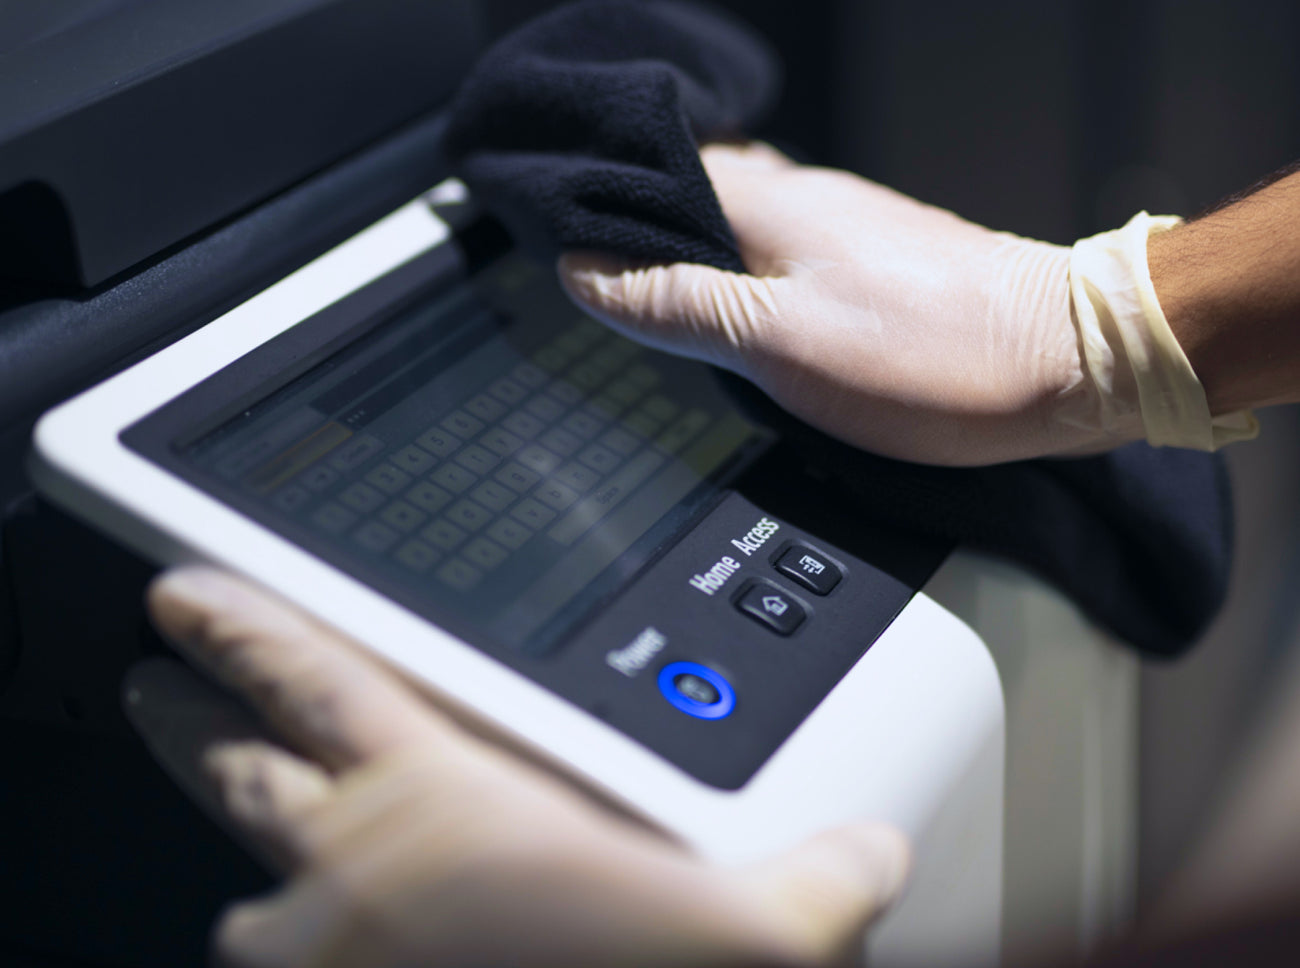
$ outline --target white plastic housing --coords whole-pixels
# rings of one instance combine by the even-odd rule
[[[831,826],[865,818],[893,822],[915,838],[916,868],[906,898],[871,937],[875,964],[941,964],[958,955],[966,965],[995,963],[1000,946],[1004,712],[997,672],[983,643],[969,628],[923,594],[918,596],[744,789],[727,793],[699,782],[612,728],[124,447],[118,435],[126,427],[263,342],[447,238],[447,228],[422,201],[409,204],[205,327],[46,414],[36,428],[30,472],[44,494],[161,564],[208,561],[261,582],[356,639],[456,709],[601,791],[721,864],[738,864],[771,854]]]

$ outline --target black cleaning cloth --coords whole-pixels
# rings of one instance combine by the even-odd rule
[[[716,13],[682,3],[595,0],[558,8],[524,26],[488,51],[463,85],[453,106],[447,143],[457,169],[482,202],[507,224],[522,245],[546,259],[565,249],[596,249],[644,260],[697,262],[732,271],[745,271],[732,235],[698,158],[697,143],[751,131],[775,96],[779,72],[770,49],[749,30]],[[1138,648],[1157,654],[1176,654],[1194,641],[1217,612],[1226,594],[1232,542],[1232,520],[1226,469],[1217,456],[1132,445],[1101,457],[1021,462],[974,469],[935,468],[898,462],[856,451],[787,416],[751,388],[737,394],[811,464],[830,474],[861,503],[847,510],[916,533],[945,538],[1016,560],[1065,590],[1096,621]]]
[[[482,202],[505,221],[513,236],[528,250],[552,259],[565,249],[589,248],[656,262],[696,262],[738,272],[745,271],[733,236],[700,161],[693,133],[703,141],[737,135],[770,107],[780,84],[776,58],[756,34],[703,8],[685,4],[600,0],[567,5],[533,21],[491,47],[465,81],[453,106],[447,144],[461,174]]]

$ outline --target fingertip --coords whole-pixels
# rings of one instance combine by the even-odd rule
[[[864,932],[900,895],[912,861],[907,839],[895,828],[876,822],[855,824],[826,831],[745,871],[744,883],[764,901],[763,907],[780,944],[787,945],[800,962],[837,963],[853,951],[860,951]]]
[[[229,594],[229,589],[240,584],[237,578],[213,566],[201,564],[179,565],[166,570],[151,582],[149,592],[151,599],[155,596],[165,599],[197,604],[208,604]]]
[[[233,630],[262,629],[282,626],[286,620],[286,612],[281,603],[262,589],[235,575],[207,565],[185,565],[169,570],[152,582],[146,594],[149,611],[157,628],[175,646],[187,653],[204,653],[219,640],[233,635]]]
[[[912,867],[912,851],[910,841],[901,831],[890,825],[872,823],[851,826],[840,831],[842,838],[874,889],[880,907],[891,905],[902,892]]]
[[[606,253],[591,251],[573,251],[562,254],[557,263],[557,271],[562,285],[574,301],[587,308],[601,310],[618,301],[623,274],[633,266],[629,261]]]
[[[905,885],[911,866],[911,849],[907,838],[894,827],[876,822],[849,825],[825,832],[806,842],[788,855],[785,869],[789,886],[797,889],[810,884],[818,886],[816,897],[819,904],[824,904],[829,897],[838,897],[843,905],[837,908],[851,921],[871,920],[896,900]]]
[[[269,939],[275,936],[279,921],[276,902],[283,895],[275,894],[264,899],[235,902],[227,906],[220,914],[212,932],[211,940],[210,963],[216,968],[247,968],[259,964],[268,964],[269,960],[258,960],[266,957]]]
[[[218,609],[230,599],[237,580],[213,567],[202,565],[185,565],[170,569],[153,579],[146,592],[146,603],[149,612],[163,633],[172,636],[182,634],[199,617]]]
[[[344,914],[339,905],[345,899],[337,892],[331,892],[316,882],[300,881],[262,897],[230,904],[221,912],[212,935],[212,963],[219,968],[262,968],[271,966],[344,963],[332,949],[323,961],[327,949],[335,945]]]

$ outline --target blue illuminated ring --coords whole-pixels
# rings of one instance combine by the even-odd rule
[[[660,691],[668,702],[681,711],[697,718],[712,720],[724,718],[732,712],[735,706],[735,693],[729,682],[714,670],[695,662],[680,661],[667,664],[660,670],[657,681]],[[714,703],[704,704],[693,700],[679,692],[675,683],[676,678],[684,674],[693,675],[708,682],[718,693],[719,697]]]

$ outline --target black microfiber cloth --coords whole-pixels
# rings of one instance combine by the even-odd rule
[[[546,259],[565,249],[596,249],[655,262],[697,262],[732,271],[745,271],[732,235],[698,158],[697,143],[751,130],[776,93],[778,69],[769,48],[748,30],[717,14],[681,3],[592,0],[559,8],[522,27],[488,51],[467,80],[454,103],[447,144],[461,176],[525,247]],[[1226,469],[1218,456],[1135,445],[1095,458],[1029,461],[974,469],[940,468],[896,462],[849,448],[789,416],[739,380],[732,390],[750,412],[778,431],[805,461],[829,474],[861,503],[848,510],[915,533],[941,537],[1016,560],[1062,588],[1096,621],[1140,649],[1174,655],[1194,641],[1217,612],[1226,594],[1232,542],[1232,520]]]
[[[745,269],[731,231],[699,159],[696,142],[738,135],[770,108],[780,85],[776,59],[759,37],[742,26],[704,8],[676,3],[597,0],[564,6],[533,21],[493,46],[466,79],[453,105],[446,144],[460,174],[482,202],[504,220],[518,242],[539,257],[552,259],[565,249],[592,248],[655,262],[695,262],[743,273]]]

